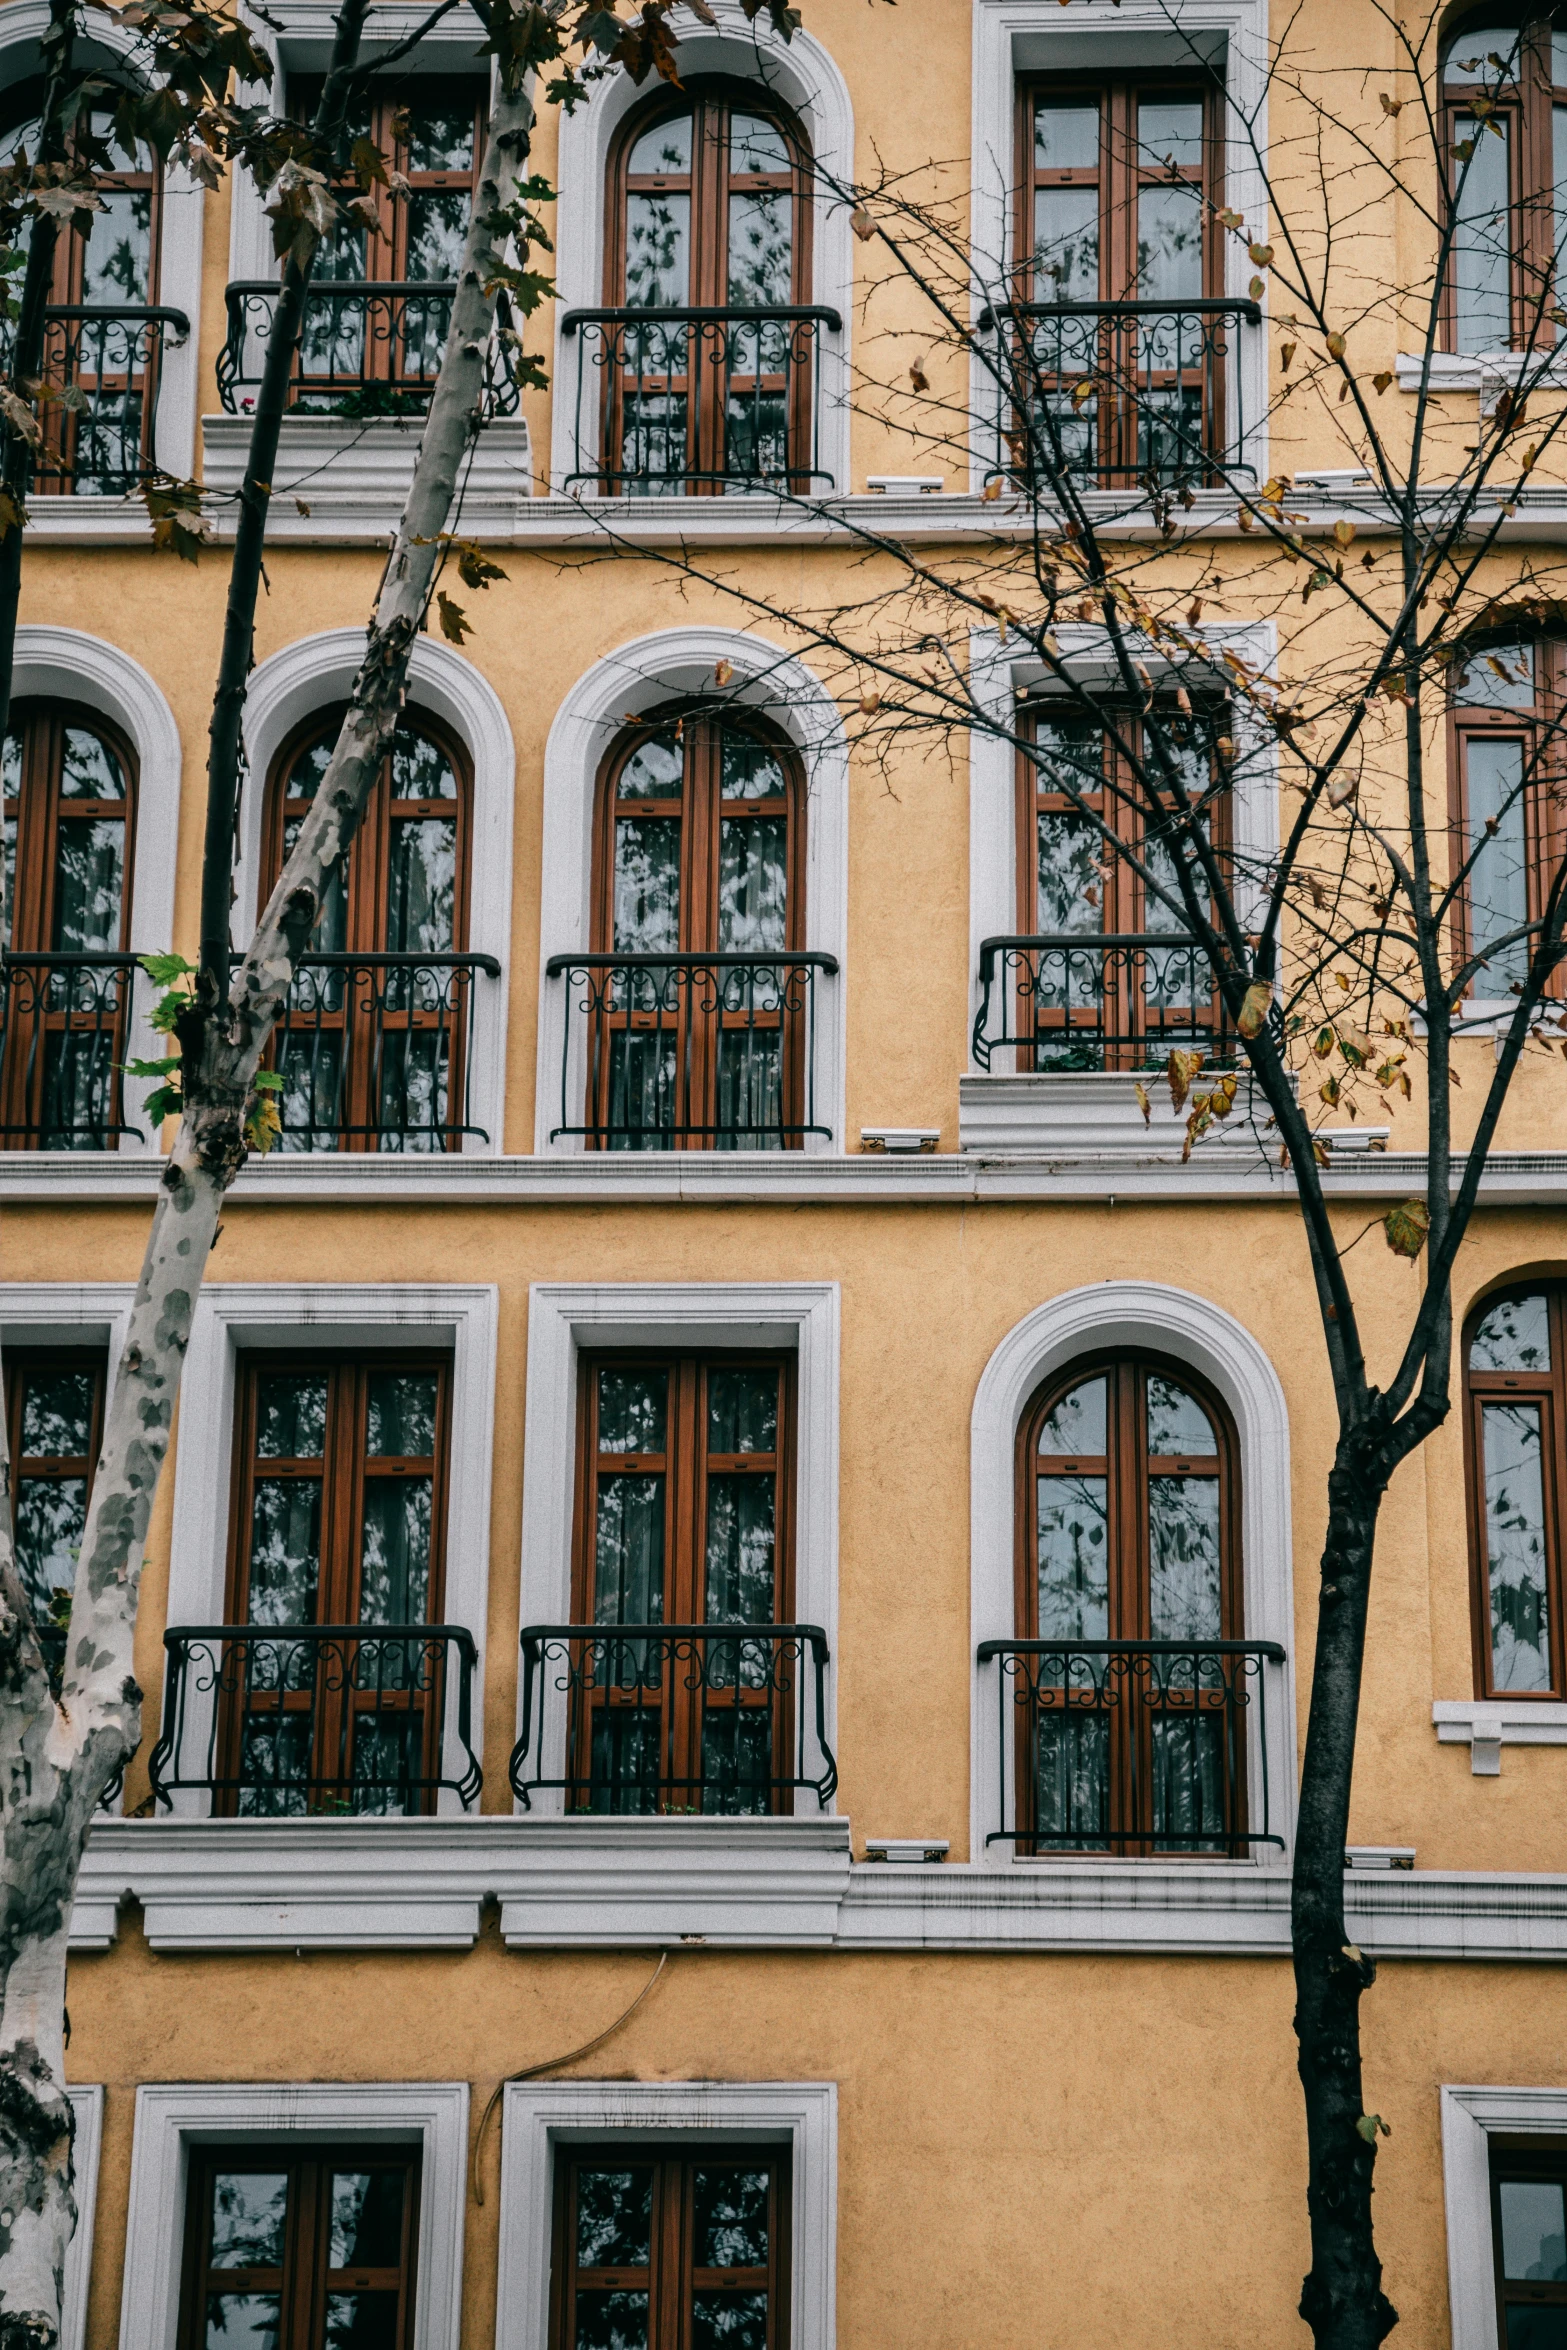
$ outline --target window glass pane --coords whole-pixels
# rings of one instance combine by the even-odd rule
[[[1499,2185],[1504,2277],[1513,2281],[1567,2282],[1567,2222],[1562,2184],[1556,2181],[1503,2181]]]
[[[1536,1404],[1486,1404],[1482,1412],[1486,1531],[1494,1686],[1500,1691],[1549,1689],[1550,1674],[1540,1409]]]
[[[1101,730],[1090,722],[1041,719],[1036,726],[1037,786],[1042,791],[1058,790],[1095,798],[1103,789],[1103,738]]]
[[[1173,1381],[1151,1372],[1147,1380],[1148,1450],[1150,1457],[1190,1456],[1216,1458],[1218,1447],[1213,1426],[1200,1402]]]
[[[608,1453],[662,1454],[665,1448],[667,1378],[663,1370],[604,1369],[598,1372],[598,1449]]]
[[[279,2339],[279,2297],[274,2294],[208,2294],[205,2350],[277,2350]]]
[[[407,277],[408,282],[451,282],[459,276],[471,196],[465,188],[421,191],[406,198],[408,222]],[[417,319],[409,326],[412,335],[421,321]]]
[[[665,1480],[661,1474],[606,1474],[599,1479],[595,1536],[595,1621],[601,1624],[656,1622],[663,1618]]]
[[[411,1373],[371,1372],[368,1383],[367,1424],[367,1452],[373,1457],[431,1458],[434,1454],[438,1387],[438,1376],[432,1372]]]
[[[1070,185],[1035,189],[1034,300],[1043,302],[1093,301],[1099,292],[1099,252],[1098,193],[1096,188]]]
[[[401,2330],[399,2325],[400,2295],[394,2290],[329,2293],[326,2302],[326,2350],[398,2350]]]
[[[119,801],[126,797],[126,781],[120,762],[107,743],[87,729],[69,726],[64,729],[60,793],[62,798]],[[17,767],[19,775],[20,756],[18,746]]]
[[[764,2292],[717,2292],[705,2290],[694,2293],[692,2308],[692,2350],[768,2350],[768,2295]]]
[[[726,1367],[711,1370],[708,1380],[708,1451],[712,1454],[774,1453],[777,1448],[778,1414],[778,1376],[776,1370]]]
[[[1190,1477],[1160,1474],[1149,1479],[1150,1593],[1151,1636],[1156,1639],[1205,1640],[1220,1637],[1220,1481],[1214,1476]]]
[[[726,799],[761,800],[784,797],[786,790],[786,780],[779,757],[770,747],[726,730],[722,740],[722,796]]]
[[[724,818],[720,826],[718,941],[720,951],[778,951],[785,945],[787,897],[787,820],[782,817],[754,817],[740,821]]]
[[[63,822],[57,828],[53,948],[62,952],[111,951],[119,946],[123,876],[124,826],[120,819],[98,818]]]
[[[583,2168],[577,2175],[577,2266],[591,2268],[632,2268],[646,2266],[650,2260],[653,2175],[651,2169],[600,2170]]]
[[[326,773],[335,741],[335,736],[326,736],[300,753],[295,761],[288,780],[286,791],[288,799],[312,800]],[[398,752],[394,743],[394,764]]]
[[[630,192],[627,199],[626,304],[634,308],[681,306],[688,302],[690,196],[680,192]]]
[[[1525,746],[1521,741],[1471,737],[1465,747],[1468,826],[1467,850],[1473,857],[1468,881],[1473,952],[1489,956],[1486,967],[1470,983],[1476,996],[1494,997],[1526,979],[1531,947],[1527,937],[1509,937],[1528,921],[1525,818],[1523,800]]]
[[[348,859],[340,859],[328,879],[310,943],[312,953],[342,952],[346,943]],[[295,1000],[307,1011],[341,1000],[336,993],[342,982],[326,975],[317,975],[295,984]],[[283,856],[285,863],[298,841],[302,819],[290,818],[283,826]]]
[[[1516,26],[1479,26],[1462,32],[1455,38],[1445,63],[1445,80],[1453,86],[1494,85],[1513,76],[1517,66],[1521,34]]]
[[[386,951],[437,954],[451,951],[455,943],[455,887],[457,872],[457,826],[448,819],[395,820],[392,824],[389,857]],[[426,992],[433,982],[418,978],[414,983],[419,992]]]
[[[1551,51],[1551,78],[1554,88],[1567,84],[1567,32],[1553,30],[1550,37]]]
[[[1457,350],[1463,354],[1507,349],[1511,342],[1510,283],[1511,231],[1508,124],[1494,119],[1489,129],[1473,117],[1458,117],[1455,123],[1455,146],[1474,144],[1467,166],[1459,156],[1453,159],[1456,217],[1452,253]]]
[[[1567,2308],[1559,2307],[1536,2308],[1513,2306],[1506,2310],[1507,2330],[1507,2350],[1567,2350]]]
[[[428,1616],[433,1498],[432,1480],[427,1475],[367,1478],[364,1489],[359,1622],[369,1624],[409,1624],[424,1622]]]
[[[1200,167],[1202,156],[1202,105],[1200,100],[1169,102],[1141,102],[1138,112],[1139,167],[1146,169],[1164,166]]]
[[[704,1613],[706,1621],[761,1624],[774,1618],[775,1488],[773,1477],[717,1473],[707,1479],[706,1567]]]
[[[396,799],[434,799],[455,800],[458,795],[456,778],[445,751],[429,737],[404,729],[393,738],[391,795]],[[329,756],[331,745],[320,747]]]
[[[791,158],[784,134],[777,124],[762,117],[736,113],[730,120],[730,169],[733,174],[774,174],[791,170]]]
[[[733,305],[762,307],[786,304],[791,300],[793,196],[789,190],[734,191],[729,198],[728,300]],[[747,374],[755,364],[754,334],[750,343],[739,343],[733,363],[738,373]],[[777,354],[771,359],[764,355],[763,366],[770,372],[777,362]]]
[[[680,797],[683,784],[683,752],[681,744],[673,734],[658,734],[648,738],[635,750],[622,769],[617,785],[617,798],[628,799]]]
[[[632,147],[627,166],[632,175],[679,176],[689,172],[691,165],[692,124],[690,114],[686,113],[666,119],[640,136]]]
[[[695,2266],[701,2270],[766,2266],[769,2251],[768,2232],[769,2172],[697,2168],[693,2175],[695,2226]]]
[[[1557,266],[1560,273],[1563,244],[1567,241],[1567,107],[1557,106],[1552,109],[1552,148],[1554,203],[1554,243],[1558,258]],[[1558,302],[1560,298],[1560,287],[1558,283]]]
[[[1038,1513],[1037,1585],[1037,1637],[1067,1641],[1103,1639],[1108,1636],[1107,1523],[1107,1482],[1103,1476],[1046,1477],[1037,1479]]]
[[[20,1451],[22,1459],[84,1456],[89,1450],[96,1379],[92,1372],[60,1369],[32,1371],[23,1367],[24,1388]]]
[[[1053,1409],[1041,1432],[1038,1449],[1041,1454],[1058,1457],[1102,1457],[1106,1450],[1107,1381],[1099,1376],[1072,1389]]]
[[[1469,1359],[1471,1370],[1548,1372],[1551,1368],[1548,1303],[1546,1296],[1537,1294],[1521,1298],[1502,1300],[1486,1312],[1471,1342]]]
[[[1532,643],[1492,645],[1465,663],[1461,670],[1455,698],[1463,704],[1487,707],[1531,709],[1535,701],[1535,653]]]
[[[1104,876],[1101,861],[1101,834],[1085,815],[1041,810],[1037,819],[1037,924],[1040,935],[1088,935],[1104,929]]]
[[[618,2290],[580,2290],[576,2298],[577,2323],[573,2350],[647,2350],[649,2297],[646,2292]]]
[[[81,303],[108,306],[146,303],[150,300],[152,191],[103,188],[100,192],[100,209],[94,214],[83,265]],[[115,356],[117,337],[107,346],[111,363]],[[84,355],[90,357],[95,347],[90,339],[84,344]]]
[[[680,877],[680,825],[678,819],[643,819],[617,821],[614,908],[614,947],[627,952],[676,951],[679,943]]]
[[[344,2171],[332,2175],[329,2266],[334,2269],[397,2266],[401,2258],[404,2174],[398,2169],[379,2169],[366,2172]]]
[[[248,1593],[248,1621],[261,1626],[303,1625],[314,1621],[319,1580],[321,1479],[313,1477],[257,1480],[253,1490]]]
[[[1139,298],[1172,302],[1202,295],[1202,199],[1200,189],[1190,183],[1145,185],[1138,193],[1137,290]],[[1173,357],[1169,360],[1156,353],[1154,364],[1172,364]]]
[[[409,120],[407,167],[410,171],[470,171],[474,158],[475,107],[472,98],[414,97],[406,106]]]
[[[1037,106],[1035,116],[1035,163],[1040,170],[1096,170],[1099,162],[1099,115],[1097,105],[1069,105],[1047,103]]]
[[[53,1477],[21,1476],[17,1484],[14,1536],[17,1564],[32,1607],[42,1616],[48,1615],[54,1592],[72,1588],[86,1515],[88,1484],[86,1477]]]
[[[327,1379],[295,1374],[264,1376],[258,1382],[256,1450],[258,1458],[317,1459],[324,1453],[327,1389]]]
[[[265,2268],[282,2266],[288,2182],[287,2172],[218,2172],[212,2180],[212,2232],[209,2265],[214,2268]]]

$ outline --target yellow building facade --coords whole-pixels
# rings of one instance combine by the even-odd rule
[[[1155,0],[921,0],[894,13],[817,0],[787,48],[720,0],[669,90],[607,80],[569,120],[544,113],[535,160],[555,183],[558,300],[531,328],[551,389],[494,393],[455,524],[501,566],[464,646],[419,642],[404,733],[278,1043],[284,1144],[238,1177],[200,1301],[142,1589],[143,1743],[83,1865],[68,1987],[81,2225],[66,2283],[72,2347],[507,2350],[1290,2344],[1308,2251],[1289,1953],[1289,1859],[1335,1418],[1296,1201],[1275,1150],[1218,1132],[1182,1163],[1180,1120],[1133,1093],[1157,1038],[1047,975],[1047,938],[1146,929],[1135,907],[1083,921],[1072,842],[993,736],[863,750],[838,676],[779,620],[847,598],[867,530],[961,563],[994,531],[995,434],[900,436],[864,387],[905,379],[923,320],[829,184],[927,171],[982,253],[1014,252],[1020,181],[1084,300],[1113,299],[1111,216],[1177,248],[1168,300],[1231,304],[1216,431],[1264,431],[1271,374],[1243,250],[1186,252],[1183,205],[1268,210],[1233,110],[1256,104],[1269,21],[1256,0],[1181,0],[1206,83]],[[71,345],[96,406],[32,501],[6,790],[18,846],[0,1117],[0,1315],[25,1563],[44,1593],[68,1548],[145,1238],[159,1160],[119,1058],[148,1046],[138,955],[196,948],[206,750],[232,510],[275,270],[259,197],[122,173],[59,307],[118,311],[119,347]],[[1567,1863],[1559,1817],[1567,1731],[1556,1513],[1567,1179],[1558,1085],[1524,1071],[1455,1281],[1464,1350],[1449,1422],[1396,1478],[1379,1535],[1346,1887],[1350,1930],[1381,1968],[1364,2008],[1367,2104],[1394,2125],[1377,2162],[1376,2229],[1403,2341],[1442,2350],[1567,2340]],[[486,95],[473,24],[455,15],[376,102],[406,178],[378,244],[338,258],[308,330],[280,458],[251,685],[234,891],[242,943],[332,739],[409,471]],[[194,570],[156,553],[128,482],[155,415],[157,463],[209,488],[212,543]],[[1384,1151],[1341,1146],[1325,1179],[1344,1243],[1424,1179],[1396,1121]],[[1351,1259],[1371,1344],[1394,1357],[1423,1275],[1372,1240]],[[271,0],[278,101],[302,103],[331,38],[320,0]],[[4,0],[0,96],[25,123],[42,12]],[[1142,106],[1170,172],[1110,182],[1111,128]],[[1320,13],[1320,47],[1385,67],[1387,30],[1351,6]],[[1265,662],[1273,617],[1235,593],[1222,624]],[[1200,563],[1238,564],[1233,515],[1212,492]],[[1234,819],[1263,852],[1280,825],[1276,782]],[[397,0],[373,18],[373,49],[420,13]],[[1484,1497],[1511,1473],[1516,1540]],[[1479,1087],[1490,1035],[1459,1048]]]

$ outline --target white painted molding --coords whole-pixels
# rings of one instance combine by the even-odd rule
[[[1032,1073],[964,1074],[959,1079],[959,1141],[963,1152],[1046,1152],[1144,1166],[1157,1163],[1181,1169],[1186,1135],[1186,1116],[1173,1110],[1167,1087],[1122,1071],[1049,1071]],[[1267,1102],[1248,1075],[1242,1075],[1232,1115],[1212,1125],[1194,1148],[1194,1159],[1248,1152],[1259,1173],[1277,1162],[1277,1139],[1266,1136]],[[1137,1096],[1140,1088],[1150,1104],[1146,1120]]]
[[[88,2309],[105,2091],[101,2085],[68,2084],[67,2093],[75,2124],[72,2163],[77,2222],[65,2254],[62,2295],[60,2350],[86,2350]]]
[[[1548,1701],[1531,1702],[1501,1697],[1488,1699],[1436,1700],[1431,1709],[1439,1744],[1469,1745],[1472,1752],[1472,1769],[1475,1776],[1499,1776],[1501,1746],[1567,1746],[1567,1704]]]
[[[468,1626],[478,1651],[473,1704],[473,1728],[482,1735],[498,1293],[494,1285],[335,1285],[207,1283],[198,1295],[187,1354],[185,1394],[201,1404],[180,1414],[166,1618],[169,1626],[224,1622],[236,1377],[241,1350],[451,1347],[453,1355],[443,1620]],[[192,1757],[204,1751],[209,1714],[198,1699],[187,1714],[186,1750]],[[449,1702],[444,1765],[449,1775],[461,1776],[454,1707]],[[181,1817],[197,1816],[206,1799],[194,1793],[174,1798]],[[441,1807],[459,1809],[456,1794],[443,1790]]]
[[[296,411],[282,418],[268,532],[270,541],[325,545],[384,543],[411,484],[423,429],[422,418],[358,420]],[[509,537],[519,528],[533,495],[530,429],[524,416],[499,417],[486,421],[464,466],[460,509],[451,526],[474,538]],[[220,412],[202,417],[203,485],[209,500],[208,522],[216,542],[233,541],[237,524],[237,497],[250,451],[251,417]]]
[[[1283,1388],[1269,1357],[1251,1333],[1209,1299],[1149,1281],[1106,1281],[1064,1293],[1034,1309],[1007,1334],[986,1364],[973,1403],[971,1450],[972,1644],[1015,1637],[1015,1463],[1017,1431],[1029,1399],[1042,1381],[1085,1353],[1114,1346],[1144,1347],[1189,1365],[1212,1383],[1232,1415],[1238,1439],[1245,1638],[1280,1642],[1287,1654],[1283,1667],[1264,1665],[1248,1711],[1248,1774],[1253,1830],[1261,1829],[1260,1794],[1265,1768],[1272,1810],[1266,1826],[1284,1839],[1284,1850],[1258,1844],[1256,1864],[1230,1864],[1249,1874],[1286,1868],[1293,1831],[1296,1739],[1293,1670],[1294,1611],[1291,1554],[1289,1431]],[[971,1855],[986,1858],[985,1836],[1001,1824],[1002,1787],[994,1663],[983,1668],[971,1667]],[[1024,1868],[1010,1860],[1010,1847],[989,1846],[991,1866]]]
[[[649,94],[623,74],[601,81],[588,104],[561,114],[557,235],[551,485],[561,491],[575,463],[575,392],[580,342],[562,333],[560,321],[571,308],[596,308],[604,303],[604,238],[609,151],[619,124]],[[680,77],[717,73],[761,82],[799,117],[815,160],[829,178],[847,185],[854,173],[854,116],[847,83],[830,54],[810,32],[801,28],[786,45],[763,21],[749,24],[737,0],[715,0],[716,28],[705,29],[689,16],[680,25]],[[849,351],[854,299],[854,247],[847,205],[837,200],[823,179],[814,191],[811,300],[837,309],[843,321],[842,333],[823,332],[820,345],[819,462],[840,492],[849,488]],[[684,513],[716,502],[702,499],[661,500]]]
[[[1115,17],[1107,19],[1091,0],[974,0],[972,66],[972,193],[973,313],[1008,297],[1015,142],[1015,88],[1020,72],[1223,61],[1228,103],[1224,201],[1247,217],[1252,237],[1266,238],[1269,225],[1266,186],[1257,158],[1267,154],[1268,16],[1263,0],[1148,0],[1119,0]],[[1251,421],[1246,453],[1259,481],[1266,477],[1267,350],[1265,329],[1238,332],[1232,369],[1230,433],[1233,439],[1238,413]],[[981,421],[994,415],[995,382],[977,357],[971,366],[971,413],[975,421],[969,486],[978,491],[997,457],[996,437]],[[1225,239],[1226,295],[1245,298],[1251,273],[1243,238]]]
[[[464,743],[474,768],[469,887],[468,951],[492,955],[503,965],[500,979],[476,976],[473,997],[471,1105],[474,1119],[490,1139],[465,1138],[465,1155],[492,1155],[503,1148],[506,1012],[512,916],[512,858],[515,758],[511,730],[498,695],[474,664],[452,648],[420,635],[412,651],[408,697],[410,707],[444,720]],[[236,934],[243,940],[260,910],[262,801],[268,769],[287,735],[317,710],[347,697],[366,645],[365,630],[346,627],[298,640],[261,663],[250,678],[245,715],[246,755],[254,786],[242,795],[234,916]]]
[[[548,2350],[555,2149],[562,2143],[651,2137],[698,2152],[704,2144],[787,2144],[791,2150],[792,2205],[789,2350],[834,2350],[837,2187],[837,2087],[835,2083],[624,2082],[575,2080],[557,2083],[509,2083],[503,2101],[496,2350]]]
[[[530,1291],[522,1505],[521,1624],[570,1622],[579,1351],[588,1346],[744,1346],[793,1348],[797,1356],[795,1546],[795,1620],[823,1627],[833,1660],[827,1675],[827,1742],[835,1747],[838,1603],[839,1289],[836,1283],[756,1285],[533,1285]],[[803,1773],[814,1778],[821,1767],[812,1743],[800,1760]],[[558,1775],[562,1754],[548,1756],[548,1775]],[[557,1711],[555,1733],[564,1741],[564,1721]]]
[[[19,1341],[48,1342],[66,1345],[103,1344],[107,1353],[111,1389],[128,1326],[136,1289],[133,1283],[0,1283],[0,1354]]]
[[[138,2087],[126,2229],[119,2350],[176,2350],[189,2147],[214,2140],[275,2141],[281,2149],[357,2138],[383,2144],[419,2142],[422,2158],[411,2350],[459,2350],[469,2093],[467,2082],[276,2083],[160,2083]]]
[[[813,1149],[842,1148],[844,1131],[848,824],[848,750],[838,709],[813,671],[783,648],[749,632],[706,623],[660,631],[627,642],[593,664],[571,689],[553,719],[545,751],[535,1152],[549,1153],[551,1131],[561,1123],[562,1073],[569,1017],[565,984],[546,975],[550,956],[589,948],[594,790],[600,764],[626,718],[680,695],[714,692],[714,668],[727,660],[733,673],[722,698],[768,716],[796,747],[806,779],[805,947],[837,956],[839,975],[817,974],[815,1102],[818,1120],[832,1128],[832,1142],[778,1157],[811,1156]],[[586,1080],[580,1033],[573,1033],[565,1091],[571,1122],[579,1122]],[[576,1137],[556,1147],[587,1156]]]
[[[1567,2135],[1567,2087],[1443,2086],[1439,2092],[1449,2273],[1451,2350],[1497,2350],[1498,2339],[1488,2140],[1491,2133]]]
[[[182,755],[178,726],[164,694],[145,668],[116,646],[73,628],[37,622],[17,626],[13,693],[53,697],[109,718],[130,737],[139,770],[131,865],[129,947],[136,955],[169,951],[172,941]],[[146,1023],[157,990],[139,973],[133,983],[127,1058],[163,1059],[167,1044]],[[134,1124],[142,1088],[127,1080],[126,1120]],[[122,1148],[140,1154],[146,1146],[128,1137]]]

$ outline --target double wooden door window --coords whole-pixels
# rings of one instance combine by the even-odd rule
[[[64,1660],[65,1637],[60,1618],[72,1591],[102,1430],[106,1377],[105,1359],[98,1349],[7,1349],[5,1373],[10,1495],[16,1563],[51,1669],[58,1675]]]
[[[693,2155],[633,2146],[563,2150],[556,2171],[550,2350],[786,2350],[790,2339],[788,2303],[790,2166],[787,2152],[762,2146],[709,2150]]]
[[[1567,849],[1562,807],[1567,771],[1567,648],[1559,638],[1544,636],[1498,642],[1479,648],[1457,671],[1452,704],[1450,834],[1453,871],[1467,866],[1467,879],[1455,908],[1455,944],[1461,958],[1484,957],[1468,988],[1476,998],[1506,1002],[1527,978],[1535,943],[1531,927],[1544,917],[1552,877]],[[1560,994],[1560,973],[1548,981],[1549,993]]]
[[[1466,355],[1548,347],[1560,331],[1554,314],[1562,299],[1560,244],[1567,231],[1567,35],[1544,15],[1506,23],[1478,19],[1446,41],[1442,75],[1441,149],[1448,175],[1451,239],[1445,306],[1450,349]]]
[[[412,2343],[420,2176],[418,2153],[406,2148],[349,2144],[301,2153],[283,2143],[199,2147],[192,2151],[187,2196],[179,2350],[408,2350]]]
[[[789,1623],[792,1595],[791,1461],[793,1392],[790,1363],[775,1357],[679,1357],[591,1361],[583,1372],[574,1617],[598,1627],[687,1627],[582,1643],[573,1671],[570,1774],[575,1802],[594,1811],[763,1813],[785,1807],[793,1770],[794,1702],[805,1663],[792,1643],[715,1637],[712,1628]]]
[[[129,878],[134,825],[135,769],[128,746],[105,725],[55,703],[22,701],[16,704],[0,758],[0,788],[4,804],[5,914],[9,931],[0,944],[24,960],[10,965],[0,985],[0,1135],[11,1148],[112,1148],[124,1126],[120,1075],[131,981],[128,956]]]
[[[589,992],[587,1135],[599,1148],[797,1148],[804,1133],[804,1063],[813,981],[809,968],[781,959],[802,943],[804,798],[794,757],[779,744],[724,717],[699,715],[641,727],[612,753],[601,783],[597,835],[594,946],[620,959]]]
[[[351,847],[328,887],[306,960],[296,974],[271,1051],[285,1082],[280,1098],[283,1149],[434,1151],[460,1147],[464,1130],[473,974],[457,960],[466,939],[470,782],[456,745],[424,724],[400,726]],[[267,829],[268,887],[280,872],[326,772],[338,730],[316,719],[284,754],[273,777]]]
[[[438,1776],[446,1658],[419,1628],[441,1619],[450,1371],[445,1360],[399,1357],[255,1361],[245,1367],[237,1438],[230,1625],[247,1628],[225,1639],[219,1684],[219,1805],[241,1813],[288,1814],[315,1809],[403,1812],[429,1808]]]
[[[1017,1770],[1020,1850],[1245,1851],[1244,1766],[1247,1693],[1236,1662],[1212,1652],[1211,1643],[1241,1637],[1234,1443],[1222,1411],[1182,1370],[1138,1356],[1119,1356],[1065,1373],[1040,1392],[1020,1431],[1019,1638],[1047,1645],[1020,1662]],[[1182,1643],[1187,1653],[1135,1653],[1106,1643]]]

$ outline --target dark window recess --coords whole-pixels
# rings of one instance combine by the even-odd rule
[[[419,2191],[419,2156],[408,2149],[349,2145],[297,2155],[280,2143],[201,2147],[192,2153],[188,2187],[180,2350],[406,2350],[412,2336]]]
[[[107,1370],[101,1350],[8,1349],[5,1370],[10,1489],[17,1564],[53,1677],[58,1681],[65,1655],[65,1625],[101,1435]]]
[[[1493,2138],[1490,2143],[1492,2218],[1499,2334],[1502,2350],[1567,2350],[1567,2142]]]
[[[557,2158],[551,2336],[552,2350],[785,2350],[788,2343],[789,2161],[786,2153],[768,2148],[714,2149],[691,2157],[632,2146],[575,2148]]]

